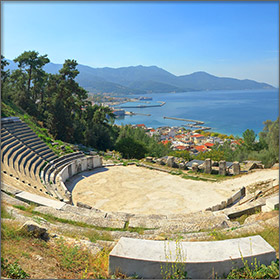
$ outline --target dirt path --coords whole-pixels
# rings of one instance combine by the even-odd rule
[[[279,175],[278,170],[266,170],[256,171],[238,178],[218,183],[183,179],[178,176],[171,175],[163,172],[151,170],[145,168],[133,166],[113,166],[115,167],[101,168],[92,171],[84,172],[68,181],[67,186],[73,189],[73,201],[75,204],[79,201],[104,211],[111,211],[128,212],[138,214],[163,214],[188,213],[205,209],[225,200],[235,193],[242,187],[258,181],[274,178],[278,180]]]

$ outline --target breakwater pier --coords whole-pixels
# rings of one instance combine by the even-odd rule
[[[203,121],[199,121],[190,119],[177,118],[173,117],[168,117],[165,116],[162,118],[167,119],[178,120],[180,121],[193,122],[198,125],[204,124],[204,123]]]
[[[151,116],[151,114],[147,114],[141,113],[130,112],[126,111],[125,114],[126,115],[132,115],[130,116],[135,115],[149,116]]]
[[[180,118],[172,117],[167,117],[165,116],[162,118],[167,119],[176,120],[188,122],[193,122],[193,124],[185,124],[182,126],[192,127],[190,128],[195,128],[197,130],[210,130],[211,128],[212,127],[201,126],[205,123],[202,121],[195,120],[189,119]]]
[[[132,106],[134,105],[130,105],[118,106],[121,108],[145,108],[156,107],[160,107],[164,105],[165,105],[166,102],[162,101],[158,101],[156,102],[160,104],[146,105],[138,105]]]

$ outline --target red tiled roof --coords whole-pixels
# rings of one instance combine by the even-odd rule
[[[176,149],[182,150],[186,150],[188,148],[186,146],[178,145],[180,146],[175,146]]]
[[[208,148],[203,145],[199,145],[201,146],[194,146],[194,150],[195,149],[200,152],[202,151],[206,151],[207,149]]]
[[[179,135],[175,135],[176,138],[184,138],[186,136],[182,134]]]
[[[163,141],[160,142],[163,143],[165,145],[171,142],[167,140],[163,140]]]
[[[145,127],[145,124],[138,124],[135,126],[140,127]]]
[[[211,147],[215,145],[212,143],[208,143],[208,142],[204,144],[206,147]]]
[[[201,138],[199,137],[204,137],[206,136],[199,134],[195,134],[197,135],[192,135],[189,137]]]
[[[157,131],[154,129],[149,130],[152,132],[153,132]]]

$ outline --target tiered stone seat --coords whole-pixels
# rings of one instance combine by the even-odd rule
[[[1,134],[2,138],[1,146],[2,152],[2,170],[9,175],[34,188],[58,198],[61,200],[66,199],[68,202],[70,198],[65,196],[65,189],[62,188],[55,185],[57,175],[61,170],[64,167],[72,161],[79,158],[84,157],[83,153],[79,152],[68,154],[58,158],[50,148],[24,123],[17,118],[4,118],[2,122]]]
[[[171,272],[171,266],[176,267],[181,270],[182,277],[186,271],[188,276],[192,279],[207,279],[215,277],[221,278],[229,273],[232,268],[239,268],[244,267],[244,261],[249,264],[255,260],[262,264],[269,265],[272,261],[276,261],[276,253],[273,247],[268,244],[261,236],[257,235],[256,236],[216,241],[190,242],[161,241],[147,240],[122,237],[109,255],[109,272],[112,274],[118,271],[128,276],[136,275],[140,278],[149,279],[161,279],[166,277],[165,273]]]
[[[60,169],[55,173],[57,174],[62,168],[73,160],[84,156],[85,155],[81,152],[77,152],[69,154],[68,154],[61,157],[55,159],[48,163],[44,168],[42,172],[41,176],[44,182],[47,182],[45,183],[52,181],[53,177],[51,180],[51,175],[56,169]]]
[[[54,195],[50,190],[41,183],[38,169],[44,165],[48,160],[52,160],[57,157],[45,144],[42,140],[40,140],[37,136],[26,124],[21,122],[18,118],[10,121],[7,117],[2,123],[1,134],[3,140],[1,144],[2,156],[2,169],[11,176],[15,176],[16,178],[29,185],[51,194]]]

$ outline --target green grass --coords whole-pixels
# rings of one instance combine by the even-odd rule
[[[95,230],[90,230],[82,235],[86,236],[85,237],[89,238],[90,241],[94,243],[98,240],[111,241],[113,241],[113,239],[109,233],[108,232],[102,233],[100,233]]]
[[[2,204],[1,206],[1,218],[13,219],[14,218],[12,214],[8,212],[4,206]]]
[[[245,214],[237,218],[233,219],[232,220],[232,221],[236,221],[239,222],[240,225],[244,224],[244,223],[246,219],[247,218],[252,215],[260,212],[260,210],[255,210],[254,212],[249,214]]]
[[[26,238],[31,236],[30,235],[27,231],[23,229],[19,229],[15,226],[9,224],[3,223],[1,223],[1,238],[4,240],[8,239],[13,240],[21,240],[22,238]]]
[[[189,179],[199,181],[209,181],[209,180],[205,178],[199,177],[188,175],[183,175],[182,178],[187,179]]]
[[[214,230],[209,232],[210,240],[218,240],[233,239],[238,238],[247,237],[255,235],[259,235],[265,239],[278,253],[279,251],[279,228],[277,227],[266,227],[266,228],[262,230],[258,230],[254,232],[246,233],[242,233],[233,236],[231,233],[235,230],[228,229],[227,232],[223,232]]]
[[[1,275],[2,275],[9,278],[16,279],[25,279],[30,278],[30,275],[24,271],[18,263],[18,261],[12,262],[14,263],[9,263],[8,260],[1,257]]]
[[[276,262],[272,261],[270,265],[267,266],[263,264],[258,263],[256,259],[252,260],[252,261],[249,265],[247,261],[246,261],[242,259],[244,265],[245,266],[239,269],[235,268],[231,270],[231,272],[227,275],[226,279],[279,279],[279,258]]]

